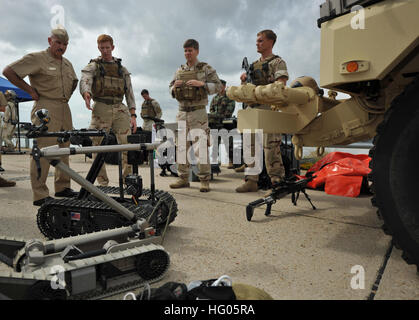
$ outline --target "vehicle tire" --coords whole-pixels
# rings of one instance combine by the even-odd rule
[[[373,193],[372,204],[378,208],[378,213],[384,222],[383,231],[392,236],[394,245],[404,251],[402,256],[408,264],[415,264],[419,268],[419,204],[417,191],[418,187],[418,180],[415,174],[419,159],[418,141],[419,135],[419,78],[416,78],[405,90],[402,94],[393,100],[391,107],[386,113],[384,120],[377,128],[377,134],[374,140],[374,146],[370,152],[371,159],[370,166],[372,171],[368,178],[372,183],[371,188]]]

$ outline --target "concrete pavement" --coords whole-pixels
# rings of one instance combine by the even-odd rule
[[[206,194],[199,192],[199,183],[192,181],[190,189],[170,190],[169,186],[176,178],[159,176],[160,170],[155,172],[156,188],[171,192],[176,199],[179,209],[178,215],[167,231],[164,246],[170,254],[171,264],[169,272],[161,282],[154,285],[159,286],[169,281],[188,283],[195,280],[204,280],[218,277],[225,274],[230,276],[234,282],[250,284],[265,290],[275,299],[365,299],[369,297],[392,240],[379,229],[381,225],[367,195],[356,199],[331,196],[319,191],[307,190],[317,210],[313,211],[304,197],[300,197],[297,207],[293,206],[289,197],[274,204],[271,217],[264,217],[264,209],[256,209],[252,223],[245,219],[245,205],[263,196],[265,192],[238,194],[233,191],[241,182],[242,175],[222,167],[222,171],[211,184],[212,191]],[[0,188],[0,235],[30,239],[42,237],[36,225],[36,208],[32,206],[32,197],[29,176],[29,155],[3,155],[3,166],[6,170],[2,177],[18,180],[15,188]],[[407,265],[400,257],[400,251],[393,248],[374,299],[419,299],[419,278],[415,267]],[[71,167],[84,176],[92,163],[80,155],[71,157]],[[354,276],[359,276],[359,269],[365,272],[365,289],[354,289],[350,286]],[[117,167],[107,165],[108,172],[113,186],[118,184]],[[140,170],[145,188],[149,186],[150,177],[148,168],[141,166]],[[47,178],[50,191],[53,196],[53,176]],[[72,188],[78,191],[78,186],[73,182]],[[121,295],[112,298],[121,299]]]

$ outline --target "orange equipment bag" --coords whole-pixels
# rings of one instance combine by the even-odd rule
[[[371,159],[367,154],[355,155],[348,153],[338,152],[334,152],[327,155],[316,163],[307,172],[313,172],[316,177],[313,181],[309,182],[307,186],[314,189],[320,188],[324,186],[325,191],[327,194],[351,197],[355,197],[359,196],[361,189],[363,178],[367,176],[372,171],[369,167],[369,163]]]

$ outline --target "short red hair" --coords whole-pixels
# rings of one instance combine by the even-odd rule
[[[105,42],[110,42],[112,46],[113,44],[113,38],[111,36],[104,34],[103,34],[98,37],[97,42],[99,44]]]

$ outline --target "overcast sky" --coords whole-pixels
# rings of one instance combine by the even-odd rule
[[[131,73],[138,113],[143,101],[140,93],[143,88],[149,89],[151,97],[159,101],[163,111],[163,119],[167,122],[174,122],[178,107],[176,101],[169,95],[168,86],[177,68],[185,62],[183,54],[183,44],[186,39],[193,38],[200,42],[199,60],[207,62],[216,69],[219,77],[226,80],[229,85],[238,85],[243,57],[247,56],[250,63],[259,57],[256,51],[256,33],[264,29],[272,29],[279,36],[273,51],[286,61],[291,80],[303,75],[309,75],[319,81],[320,58],[320,30],[316,27],[319,16],[319,6],[325,0],[206,0],[156,0],[152,1],[114,0],[89,1],[81,0],[66,1],[52,0],[0,0],[0,9],[3,14],[0,20],[0,69],[30,52],[45,50],[52,23],[59,21],[61,16],[55,10],[60,5],[64,10],[64,24],[70,36],[69,46],[65,55],[72,63],[77,75],[81,78],[81,70],[93,58],[99,55],[96,40],[99,34],[108,33],[114,38],[115,46],[114,56],[122,59],[123,64]],[[74,127],[78,129],[89,127],[91,114],[86,108],[77,88],[70,101]],[[29,121],[29,114],[33,103],[25,103],[21,105],[21,121]],[[138,117],[138,125],[142,125],[142,120]],[[236,111],[240,107],[237,103]]]

